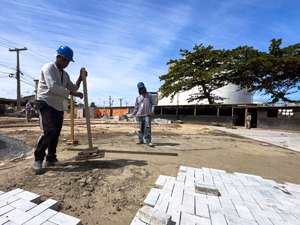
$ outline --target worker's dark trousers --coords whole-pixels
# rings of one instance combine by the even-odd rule
[[[43,161],[45,157],[46,156],[46,160],[46,161],[50,162],[56,160],[56,149],[58,142],[63,123],[63,116],[64,112],[63,111],[59,111],[50,106],[47,105],[40,109],[39,117],[42,134],[39,139],[34,153],[35,155],[35,160],[38,161]],[[47,150],[48,148],[47,157],[46,154],[46,148]]]
[[[146,143],[150,143],[151,141],[151,116],[141,116],[143,117],[139,117],[139,128],[140,128],[138,132],[138,141],[139,143],[143,143],[143,138],[145,139]]]

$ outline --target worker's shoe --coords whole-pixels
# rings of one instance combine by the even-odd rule
[[[32,170],[37,173],[41,172],[42,168],[42,161],[35,161],[31,167]]]
[[[151,142],[150,142],[146,144],[150,147],[154,147],[153,143]]]
[[[68,164],[66,162],[58,161],[60,160],[56,159],[52,161],[46,161],[45,164],[46,167],[57,166],[65,166]]]

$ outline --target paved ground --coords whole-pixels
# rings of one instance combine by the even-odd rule
[[[295,151],[300,152],[300,133],[295,132],[291,132],[277,131],[272,130],[250,129],[240,128],[234,129],[222,127],[212,126],[212,128],[230,133],[242,136],[267,143],[286,148]]]
[[[8,192],[4,192],[0,191],[0,224],[21,225],[39,225],[43,224],[54,225],[81,225],[81,220],[76,218],[60,212],[57,212],[59,204],[56,200],[50,199],[42,202],[40,196],[34,193],[18,188]]]
[[[300,225],[300,214],[299,210],[300,204],[300,185],[289,183],[279,184],[272,180],[261,178],[263,177],[241,173],[228,173],[223,170],[219,170],[208,168],[196,168],[181,166],[178,173],[177,177],[172,177],[160,175],[155,184],[155,188],[151,189],[144,202],[144,206],[139,210],[131,225],[144,225],[148,224],[159,225],[165,224],[182,225],[194,225],[198,224],[207,225]]]

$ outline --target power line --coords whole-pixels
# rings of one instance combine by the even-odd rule
[[[16,69],[10,66],[8,66],[4,64],[1,64],[0,62],[0,66],[8,68],[13,70],[17,70]]]
[[[35,87],[35,86],[27,81],[23,80],[19,80],[22,82],[33,87]]]
[[[27,76],[33,80],[35,80],[37,79],[32,76],[28,74],[30,73],[24,72],[24,70],[23,70],[19,72],[21,73],[21,74],[25,76]]]
[[[4,40],[4,41],[12,43],[15,47],[15,45],[22,46],[24,45],[22,45],[17,43],[9,40],[2,37],[0,37],[0,39]],[[12,47],[12,46],[13,45],[9,46]],[[3,43],[3,42],[2,41],[2,43]],[[7,44],[6,43],[6,45],[7,45]]]

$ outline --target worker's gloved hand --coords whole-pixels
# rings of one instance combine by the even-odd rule
[[[83,97],[83,93],[81,92],[77,92],[71,91],[70,94],[76,97],[79,97],[81,100]]]

